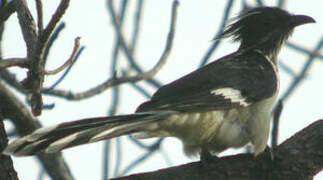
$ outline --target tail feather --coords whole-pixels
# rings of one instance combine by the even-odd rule
[[[112,138],[124,135],[142,131],[144,126],[148,123],[164,119],[173,112],[168,111],[160,111],[156,112],[149,112],[126,115],[86,119],[63,123],[52,127],[42,128],[37,130],[31,134],[15,140],[9,144],[3,152],[5,154],[19,156],[23,156],[32,155],[38,152],[53,153],[68,148],[83,144],[91,143],[106,139]]]

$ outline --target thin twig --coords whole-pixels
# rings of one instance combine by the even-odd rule
[[[135,159],[132,163],[125,168],[120,174],[122,176],[124,176],[126,174],[132,169],[137,166],[138,163],[141,163],[148,159],[150,156],[157,152],[156,150],[157,150],[156,148],[155,150],[149,151]]]
[[[273,116],[273,126],[271,135],[272,135],[271,147],[275,150],[276,146],[277,148],[278,142],[279,124],[281,113],[283,109],[283,101],[281,100],[279,100],[278,103],[275,108],[273,112],[274,113]]]
[[[116,17],[114,9],[112,5],[112,0],[109,0],[108,3],[108,9],[110,13],[110,17],[111,16],[114,29],[115,29],[116,35],[120,37],[120,42],[122,49],[123,50],[125,54],[127,59],[131,66],[133,68],[139,73],[143,73],[143,71],[136,62],[136,61],[133,56],[132,56],[126,43],[120,30],[119,24],[118,22],[118,18]],[[161,85],[162,84],[153,79],[147,79],[148,82],[156,87],[160,87]]]
[[[36,0],[36,4],[37,18],[38,34],[39,35],[41,35],[42,32],[44,27],[43,26],[43,8],[41,0]]]
[[[78,38],[75,38],[73,51],[72,52],[70,56],[66,62],[62,65],[56,69],[55,70],[47,71],[44,72],[45,75],[54,75],[60,72],[73,63],[74,60],[79,49],[80,45],[80,37],[76,37]]]
[[[47,61],[50,50],[52,46],[57,39],[57,38],[62,31],[65,27],[65,23],[63,22],[61,22],[54,31],[50,37],[46,45],[43,55],[43,63],[45,67]]]
[[[306,76],[306,74],[308,71],[313,62],[314,62],[315,56],[311,54],[309,54],[309,56],[299,75],[295,77],[293,81],[289,87],[287,89],[283,95],[282,94],[281,100],[285,101],[293,92],[299,84],[303,81]],[[323,45],[323,38],[321,38],[314,51],[315,52],[319,52]]]
[[[121,166],[122,161],[121,148],[122,148],[121,143],[121,138],[117,138],[115,139],[116,141],[116,160],[114,172],[114,177],[117,177],[119,174]]]
[[[320,58],[318,59],[323,60],[323,55],[318,52],[320,51],[315,51],[309,50],[305,48],[300,46],[301,45],[295,45],[297,44],[288,41],[288,42],[285,43],[287,47],[291,48],[302,53],[308,54],[317,57],[315,58]]]
[[[88,98],[98,94],[102,92],[111,87],[125,83],[130,83],[128,82],[134,83],[141,80],[144,80],[152,78],[162,67],[165,63],[168,56],[170,52],[173,42],[175,30],[175,24],[177,12],[178,5],[178,1],[174,1],[172,11],[170,30],[168,36],[165,49],[164,50],[162,54],[162,55],[157,63],[152,69],[147,72],[133,76],[128,77],[112,78],[99,85],[84,92],[78,93],[74,93],[62,90],[55,90],[43,89],[43,93],[45,94],[57,96],[72,100],[78,100]]]
[[[132,136],[128,136],[129,140],[133,143],[140,148],[145,150],[150,149],[152,149],[153,146],[157,146],[157,144],[161,144],[161,143],[164,139],[165,138],[160,138],[152,143],[148,144],[148,145],[140,141],[139,141]]]
[[[142,12],[144,0],[138,0],[135,14],[134,23],[134,27],[133,29],[131,41],[129,49],[131,55],[134,56],[135,50],[136,45],[139,33],[140,28],[140,24],[142,15]]]
[[[229,17],[231,10],[233,6],[233,0],[229,0],[226,6],[225,6],[226,8],[222,17],[221,24],[219,29],[215,37],[217,38],[223,31],[225,28],[226,23]],[[220,44],[222,40],[223,39],[217,39],[209,48],[206,53],[202,59],[201,64],[200,62],[200,67],[205,65],[208,61],[211,56]]]
[[[102,179],[105,180],[109,178],[109,169],[110,151],[106,148],[110,148],[110,140],[107,140],[104,145],[103,154],[103,164],[102,162],[103,170]],[[117,35],[112,54],[112,58],[111,75],[112,77],[116,77],[117,65],[119,58],[120,40],[118,36]],[[111,106],[109,109],[108,115],[111,116],[115,115],[116,112],[119,105],[120,97],[120,88],[117,86],[115,86],[112,91],[112,95]],[[119,23],[120,27],[122,27],[128,5],[128,0],[122,0],[124,1],[120,1],[120,12],[118,16],[119,18]],[[119,172],[119,170],[121,162],[121,157],[120,152],[117,151],[118,157],[116,160],[115,173]],[[120,143],[120,141],[118,137],[116,142]]]
[[[123,49],[128,60],[131,65],[137,72],[141,73],[143,72],[140,67],[136,64],[134,59],[133,56],[131,56],[128,46],[125,41],[124,37],[120,29],[120,24],[119,20],[116,15],[113,5],[113,0],[108,0],[108,6],[107,6],[110,13],[110,15],[112,19],[113,25],[115,28],[116,34],[119,39],[121,46]]]
[[[111,140],[109,139],[105,141],[103,149],[104,153],[103,151],[103,167],[102,165],[103,170],[103,174],[104,176],[102,177],[107,178],[103,180],[105,180],[108,179],[109,175],[109,167],[110,163],[109,162],[111,161],[105,161],[105,159],[108,159],[111,151],[110,150]]]
[[[143,88],[137,84],[131,83],[130,85],[141,94],[146,98],[148,99],[151,98],[151,94]]]
[[[50,21],[44,30],[40,38],[43,43],[47,42],[51,34],[55,28],[57,24],[60,20],[64,14],[69,5],[70,1],[71,0],[62,0],[52,17]]]
[[[296,77],[297,76],[295,71],[290,67],[287,65],[281,60],[277,61],[279,62],[279,65],[280,69],[281,69],[287,73],[288,74],[292,76],[292,77]]]
[[[28,68],[29,63],[28,62],[26,58],[6,58],[8,59],[4,59],[0,61],[0,69],[16,66],[23,68]]]
[[[157,63],[151,70],[145,73],[140,74],[133,76],[128,77],[112,78],[97,86],[87,91],[79,93],[74,93],[66,91],[60,90],[50,90],[44,89],[43,92],[45,94],[63,97],[70,100],[78,100],[82,99],[89,98],[100,93],[101,93],[107,89],[124,83],[130,83],[128,82],[134,83],[138,81],[150,78],[156,74],[160,69],[163,64],[165,59],[161,59],[162,61]]]
[[[65,79],[72,68],[79,58],[82,52],[84,51],[85,47],[83,46],[81,46],[74,59],[74,61],[70,64],[65,71],[57,81],[47,88],[49,90],[53,89],[57,86]]]

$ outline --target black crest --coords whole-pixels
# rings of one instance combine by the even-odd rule
[[[293,15],[282,9],[275,7],[258,7],[250,10],[237,17],[235,21],[227,27],[220,37],[221,38],[231,37],[235,41],[241,42],[240,50],[242,48],[256,48],[260,50],[265,54],[276,53],[280,48],[282,44],[291,34],[295,26],[311,22],[314,22],[314,20],[307,16],[301,16]]]

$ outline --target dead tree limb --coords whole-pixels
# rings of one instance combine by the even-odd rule
[[[12,120],[15,125],[17,132],[20,136],[25,136],[23,135],[29,134],[41,126],[38,120],[32,116],[32,115],[26,107],[26,106],[19,101],[16,96],[11,93],[8,89],[6,85],[0,80],[0,106],[1,114],[4,118]],[[55,153],[53,154],[41,154],[37,156],[40,161],[47,172],[52,179],[70,180],[74,179],[70,173],[69,169],[62,156],[61,153]]]

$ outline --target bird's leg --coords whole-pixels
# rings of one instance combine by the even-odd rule
[[[268,146],[266,146],[266,148],[264,152],[267,153],[265,152],[269,152],[271,162],[272,161],[274,161],[274,154],[275,148],[271,148]]]
[[[265,151],[255,158],[257,167],[263,169],[265,173],[264,176],[270,177],[267,179],[272,179],[271,177],[272,171],[274,168],[274,152],[272,147],[271,149],[268,145],[265,150]]]
[[[205,166],[205,167],[209,165],[207,164],[213,163],[220,159],[220,157],[219,159],[216,155],[212,155],[207,149],[203,148],[201,149],[200,160],[203,166]]]
[[[265,150],[259,155],[255,157],[256,161],[261,162],[264,160],[268,162],[269,162],[269,161],[273,163],[274,159],[275,159],[274,154],[274,148],[270,148],[269,146],[266,146]]]

